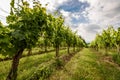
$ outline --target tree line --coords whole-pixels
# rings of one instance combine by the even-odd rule
[[[90,47],[95,48],[97,50],[101,49],[105,49],[105,52],[108,53],[108,50],[112,49],[116,49],[116,50],[119,56],[120,54],[120,26],[119,28],[115,30],[111,25],[110,27],[109,27],[105,30],[103,30],[101,34],[97,34],[95,40],[90,43]]]

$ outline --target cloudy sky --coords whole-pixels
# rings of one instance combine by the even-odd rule
[[[65,17],[65,24],[70,26],[73,31],[77,30],[79,35],[80,35],[88,42],[92,41],[95,37],[96,33],[98,33],[102,31],[102,30],[107,28],[109,25],[113,25],[115,27],[113,28],[118,28],[120,25],[120,0],[40,0],[40,1],[43,5],[48,4],[47,9],[48,12],[52,13],[57,10],[58,11]],[[10,0],[0,0],[0,20],[4,23],[6,22],[5,18],[9,13],[9,6]]]

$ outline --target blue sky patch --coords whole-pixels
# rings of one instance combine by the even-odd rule
[[[70,0],[66,2],[59,6],[58,9],[63,9],[64,11],[73,12],[81,12],[85,10],[85,8],[89,7],[90,5],[86,2],[81,2],[77,0]]]
[[[81,16],[77,19],[73,17],[72,20],[73,25],[74,24],[81,23],[89,23],[89,20],[86,18],[81,14]]]

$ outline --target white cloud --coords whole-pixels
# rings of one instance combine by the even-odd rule
[[[60,10],[60,12],[63,16],[65,20],[65,24],[68,25],[72,25],[71,22],[72,21],[71,12],[63,11],[65,10]]]
[[[81,2],[85,2],[87,0],[78,0]]]
[[[11,0],[1,0],[0,3],[0,21],[4,24],[6,24],[6,17],[9,13],[10,7],[10,3],[9,5],[10,1]]]
[[[86,41],[86,42],[90,42],[91,41],[95,38],[96,34],[97,33],[102,31],[100,30],[102,30],[100,26],[95,24],[89,23],[88,24],[80,23],[76,29],[77,31],[78,29],[78,34],[82,36]]]
[[[77,13],[71,13],[73,18],[78,19],[81,17],[80,13],[76,12]]]
[[[120,17],[120,13],[119,15],[120,11],[120,0],[87,0],[90,5],[91,6],[87,8],[85,12],[88,14],[87,16],[90,21],[101,25],[107,25],[112,24],[113,26],[115,22],[119,20],[118,17]]]
[[[58,6],[62,4],[67,1],[69,0],[39,0],[42,4],[44,7],[46,3],[47,4],[48,4],[46,8],[47,8],[48,11],[52,12],[56,10]]]
[[[78,33],[82,35],[85,39],[88,42],[94,39],[97,32],[101,32],[102,29],[106,29],[108,25],[112,25],[115,27],[113,28],[118,28],[119,25],[120,27],[120,0],[78,0],[82,2],[87,2],[91,5],[90,6],[86,8],[86,10],[82,12],[83,16],[89,19],[89,23],[83,24],[84,23],[80,23],[78,28],[76,29],[78,29]],[[94,29],[95,29],[98,28],[95,32]]]

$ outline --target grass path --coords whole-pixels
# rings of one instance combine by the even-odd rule
[[[49,80],[120,80],[120,68],[119,70],[118,66],[115,65],[110,62],[103,59],[106,56],[103,56],[96,52],[90,49],[86,48],[84,48],[81,52],[77,53],[65,66],[64,69],[60,70],[59,70],[55,72],[50,76]]]

